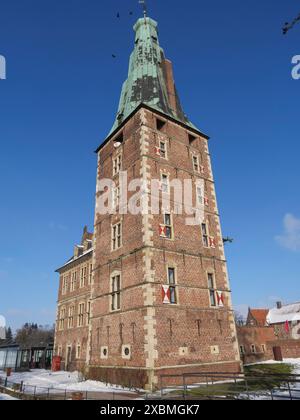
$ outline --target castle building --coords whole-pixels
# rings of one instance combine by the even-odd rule
[[[123,86],[118,112],[111,132],[97,150],[98,160],[96,206],[92,248],[86,248],[85,239],[72,260],[58,270],[61,276],[55,346],[56,353],[61,355],[66,366],[74,369],[82,362],[90,378],[117,384],[129,384],[152,390],[159,387],[161,375],[204,372],[240,372],[241,365],[226,262],[207,136],[190,121],[183,111],[175,85],[172,64],[166,57],[159,43],[157,23],[147,16],[138,20],[134,27],[136,35],[133,53],[130,58],[128,77]],[[122,200],[123,179],[120,175],[125,173],[127,185],[136,180],[142,181],[137,202],[143,210],[139,212],[126,211],[128,202],[135,200],[137,192],[129,187],[127,202]],[[172,193],[175,180],[184,186],[187,181],[192,185],[193,204],[185,205],[181,213],[179,196]],[[111,212],[100,211],[99,203],[105,194],[110,195],[102,186],[104,180],[113,180]],[[77,271],[79,277],[83,267],[92,265],[92,279],[80,289],[80,278],[73,286],[72,275]],[[197,213],[199,207],[204,214],[199,223],[187,223],[188,217]],[[83,302],[89,309],[83,325],[79,325]],[[154,194],[158,210],[154,212],[151,206]],[[152,188],[151,180],[159,181],[156,190]],[[73,306],[78,322],[72,322]]]
[[[62,368],[67,370],[81,370],[85,368],[88,346],[87,348],[90,319],[90,301],[92,280],[93,238],[93,234],[89,233],[85,226],[80,245],[75,245],[73,256],[61,267],[56,271],[60,276],[58,299],[57,317],[55,333],[55,355],[62,357]]]

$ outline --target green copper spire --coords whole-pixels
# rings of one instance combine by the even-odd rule
[[[134,27],[136,33],[135,42],[135,47],[130,59],[128,78],[123,85],[117,116],[113,127],[111,133],[118,128],[127,117],[142,103],[195,129],[197,129],[188,119],[184,113],[177,93],[173,78],[172,63],[165,59],[164,51],[159,44],[157,27],[158,23],[147,16],[138,20]]]

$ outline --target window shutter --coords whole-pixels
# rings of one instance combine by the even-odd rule
[[[224,307],[225,305],[225,297],[223,292],[219,291],[216,292],[217,299],[217,303],[218,307]]]
[[[214,237],[210,237],[210,247],[214,249],[216,248],[216,241]]]
[[[161,149],[159,147],[155,147],[155,153],[157,156],[161,156]]]
[[[160,236],[164,238],[166,238],[167,233],[166,226],[164,225],[160,225],[159,232],[160,232]]]
[[[162,286],[162,298],[163,304],[170,304],[171,302],[171,293],[169,285],[166,285]]]

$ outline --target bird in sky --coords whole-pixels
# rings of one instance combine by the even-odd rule
[[[234,241],[235,240],[229,237],[225,238],[223,238],[223,243],[233,243]]]
[[[300,13],[290,24],[289,22],[285,23],[285,24],[283,28],[283,34],[286,35],[290,29],[291,30],[299,21],[300,23]]]

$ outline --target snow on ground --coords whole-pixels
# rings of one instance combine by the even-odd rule
[[[290,384],[290,389],[287,388],[287,385],[283,384],[281,388],[277,390],[274,390],[273,396],[275,400],[281,400],[286,398],[290,398],[291,396],[295,399],[300,399],[300,357],[296,359],[284,359],[283,362],[277,362],[273,360],[257,363],[255,363],[259,365],[266,364],[289,364],[293,366],[293,374],[299,376],[296,378],[299,382],[294,384]],[[259,400],[266,399],[270,399],[271,394],[267,392],[267,396],[262,396],[256,395],[251,399]],[[254,365],[256,364],[251,364]]]
[[[5,394],[1,394],[0,392],[0,401],[7,400],[17,400],[17,399]]]
[[[104,383],[90,380],[86,381],[80,380],[80,374],[77,372],[54,372],[43,370],[31,370],[33,371],[19,373],[14,371],[8,381],[10,382],[19,384],[22,382],[26,386],[38,387],[38,392],[42,392],[43,387],[47,392],[47,389],[52,389],[85,392],[106,392],[104,393],[117,392],[119,393],[124,392],[128,393],[131,390],[112,385],[107,385]],[[0,377],[5,379],[6,375],[5,372],[0,371]]]
[[[281,362],[279,362],[272,360],[245,365],[248,366],[260,365],[269,364],[289,364],[293,366],[294,367],[293,372],[294,375],[299,375],[300,377],[300,358],[297,358],[293,359],[285,359]],[[300,378],[299,379],[300,381]]]

